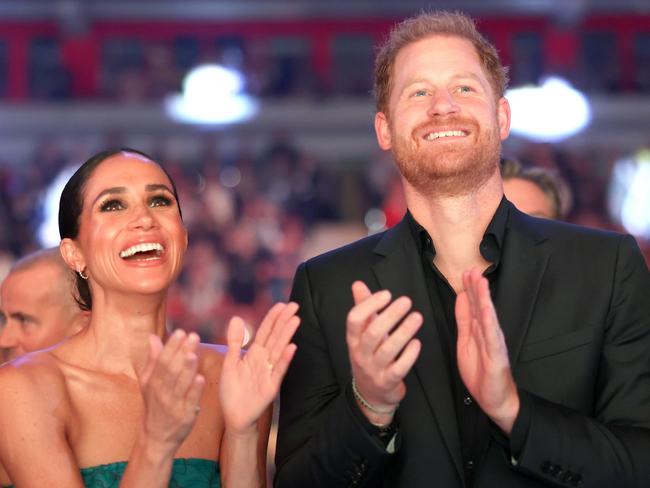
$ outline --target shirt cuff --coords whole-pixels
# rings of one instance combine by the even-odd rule
[[[512,461],[513,465],[516,465],[525,445],[530,427],[532,418],[533,404],[531,399],[527,392],[526,392],[518,388],[518,393],[520,401],[520,409],[511,431],[509,443]]]
[[[392,454],[399,448],[398,424],[396,420],[396,414],[393,418],[392,423],[385,427],[379,427],[371,423],[365,416],[359,407],[353,393],[350,381],[345,390],[345,396],[348,406],[357,420],[369,436],[381,444],[385,448],[388,453]]]

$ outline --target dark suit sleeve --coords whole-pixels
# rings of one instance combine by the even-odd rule
[[[335,376],[332,361],[347,361],[347,358],[332,358],[315,309],[306,265],[302,264],[296,272],[291,298],[300,305],[301,324],[294,338],[297,350],[281,388],[279,425],[276,458],[277,468],[274,485],[279,488],[309,487],[374,486],[372,480],[386,459],[391,457],[381,441],[370,433],[368,428],[355,412],[348,385],[342,387]]]
[[[514,425],[512,441],[518,439],[518,446],[511,446],[513,454],[517,455],[516,468],[548,481],[551,486],[612,487],[650,487],[650,274],[634,239],[624,235],[619,242],[613,286],[603,342],[599,367],[594,372],[597,386],[592,411],[587,414],[567,408],[539,397],[530,392],[520,391],[522,404],[527,412],[526,418],[518,418]]]

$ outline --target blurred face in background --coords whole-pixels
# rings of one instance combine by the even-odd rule
[[[0,306],[2,327],[0,331],[0,348],[4,348],[7,360],[16,358],[28,352],[49,347],[59,342],[68,336],[76,332],[83,326],[84,316],[71,295],[70,277],[64,274],[66,270],[54,263],[46,261],[42,261],[27,268],[11,272],[0,286]]]
[[[532,182],[525,179],[515,177],[507,179],[503,181],[503,187],[506,198],[511,202],[521,211],[530,215],[543,218],[552,219],[556,218],[552,203],[547,195],[543,192],[539,186]]]

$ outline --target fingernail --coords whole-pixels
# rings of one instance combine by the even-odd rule
[[[390,291],[386,290],[383,290],[378,293],[378,297],[382,300],[388,300],[391,298],[391,294]]]
[[[421,322],[423,321],[423,317],[421,313],[417,312],[412,312],[409,316],[409,318],[412,322],[417,323]]]
[[[406,296],[402,296],[397,299],[398,305],[400,309],[410,308],[411,304],[411,299]]]

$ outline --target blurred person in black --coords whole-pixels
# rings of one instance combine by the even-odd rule
[[[504,197],[499,165],[501,141],[509,135],[510,109],[504,93],[507,78],[493,46],[476,31],[473,21],[462,14],[440,12],[416,16],[398,25],[379,52],[375,72],[376,113],[375,128],[380,148],[392,151],[401,175],[409,212],[396,227],[300,264],[294,279],[292,299],[300,304],[301,327],[293,339],[299,348],[282,385],[275,483],[277,488],[302,487],[540,487],[544,486],[623,487],[650,486],[650,275],[633,237],[531,217],[519,211]]]

